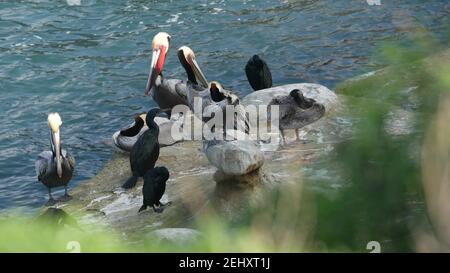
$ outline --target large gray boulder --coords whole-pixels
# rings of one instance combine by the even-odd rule
[[[259,169],[264,164],[264,156],[259,147],[254,141],[248,140],[234,140],[232,141],[211,141],[205,142],[204,150],[209,162],[226,175],[233,175],[238,176],[248,174]]]
[[[292,90],[297,89],[301,91],[306,98],[312,98],[317,102],[325,106],[325,116],[329,115],[330,112],[335,112],[339,107],[339,101],[337,96],[333,91],[322,85],[310,83],[301,83],[297,84],[289,84],[260,90],[252,92],[241,100],[241,102],[249,112],[252,106],[257,115],[256,119],[250,117],[250,125],[254,128],[259,128],[259,138],[265,140],[265,144],[261,144],[261,148],[265,151],[272,151],[278,149],[280,140],[278,131],[271,127],[267,114],[267,108],[266,108],[273,99],[278,96],[287,96]],[[317,121],[307,126],[309,128],[316,128]],[[323,116],[319,121],[324,120]],[[263,126],[267,126],[265,131]]]
[[[305,97],[314,99],[319,103],[323,104],[327,110],[332,109],[337,103],[338,99],[335,93],[326,87],[322,85],[310,83],[301,83],[297,84],[290,84],[259,90],[251,93],[242,99],[241,102],[244,106],[253,105],[268,105],[273,98],[277,96],[282,96],[289,95],[290,91],[297,89],[301,91]]]

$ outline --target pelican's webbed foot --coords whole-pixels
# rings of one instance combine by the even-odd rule
[[[285,145],[287,144],[285,136],[284,131],[280,129],[280,139],[281,145]]]
[[[66,202],[72,199],[72,195],[71,197],[68,193],[67,186],[65,186],[65,192],[63,196],[59,199],[59,201]]]
[[[66,193],[66,194],[63,195],[59,200],[59,201],[64,202],[70,201],[72,199],[72,195],[71,197],[70,195]]]
[[[299,129],[295,129],[296,139],[298,141],[300,141],[301,140],[300,135]]]
[[[48,207],[53,206],[57,204],[57,201],[55,199],[51,198],[49,198],[45,205],[46,206]]]

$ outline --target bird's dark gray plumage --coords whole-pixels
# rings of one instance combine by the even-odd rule
[[[178,105],[187,105],[186,96],[186,81],[181,80],[177,79],[165,79],[161,74],[156,78],[153,94],[153,100],[157,103],[160,108],[165,109],[171,109]],[[170,115],[170,110],[166,113]]]
[[[68,226],[81,230],[76,220],[68,214],[63,210],[59,208],[50,207],[43,213],[36,218],[36,222],[40,223],[45,224],[48,226],[46,227],[52,228],[56,230],[62,229],[64,226]]]
[[[148,206],[152,207],[155,212],[162,212],[163,208],[166,204],[162,204],[160,201],[165,191],[166,187],[166,182],[169,178],[169,172],[166,167],[155,167],[147,172],[144,177],[144,184],[142,189],[143,197],[143,204],[139,210],[139,212],[145,210]]]
[[[320,119],[324,115],[325,111],[324,105],[318,103],[313,99],[304,97],[303,93],[297,89],[293,89],[288,96],[276,96],[269,104],[269,110],[271,105],[279,105],[279,127],[283,141],[285,144],[284,130],[288,129],[292,129],[296,130],[297,139],[299,139],[298,130],[299,129]]]
[[[159,151],[160,149],[158,140],[159,132],[159,128],[154,119],[161,110],[156,108],[150,110],[147,114],[146,118],[146,122],[149,129],[142,134],[133,146],[130,155],[130,163],[132,174],[132,176],[121,186],[126,189],[131,188],[135,186],[138,178],[144,176],[146,172],[154,167],[157,160],[159,156]]]
[[[246,76],[250,84],[255,91],[272,87],[272,76],[270,71],[266,62],[259,57],[258,55],[254,55],[254,56],[250,58],[245,67]]]
[[[61,178],[57,176],[57,172],[55,160],[55,156],[54,152],[50,151],[45,151],[40,153],[37,158],[36,163],[36,171],[38,178],[46,187],[51,188],[62,186],[66,186],[72,178],[75,165],[75,160],[72,155],[63,148],[61,153],[62,159],[62,167],[63,173]]]
[[[148,128],[145,123],[145,119],[146,113],[142,113],[135,116],[133,123],[117,132],[113,134],[113,137],[112,137],[114,145],[121,150],[126,152],[130,152],[135,143],[139,138]]]

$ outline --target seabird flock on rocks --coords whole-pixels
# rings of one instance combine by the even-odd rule
[[[141,113],[136,115],[132,124],[113,135],[113,142],[122,151],[129,152],[130,160],[131,176],[121,187],[125,189],[134,188],[140,176],[144,178],[144,182],[142,190],[143,198],[143,204],[139,211],[144,211],[149,205],[156,212],[162,212],[165,205],[160,201],[164,193],[169,176],[169,171],[165,166],[155,167],[160,151],[159,138],[159,128],[154,118],[164,112],[171,119],[171,110],[178,105],[184,105],[194,112],[194,103],[195,97],[201,99],[203,110],[207,106],[216,106],[226,116],[227,106],[240,106],[240,100],[237,94],[224,88],[218,81],[208,81],[196,60],[193,50],[187,46],[180,47],[177,52],[178,60],[186,72],[187,80],[163,78],[163,68],[171,42],[171,36],[165,32],[158,32],[152,40],[152,55],[147,83],[145,87],[145,94],[150,95],[160,108],[152,108],[146,113]],[[67,190],[67,186],[73,175],[75,167],[75,160],[69,152],[61,148],[60,132],[62,121],[59,113],[50,113],[48,117],[48,125],[50,129],[50,136],[51,150],[40,153],[37,158],[35,164],[38,180],[48,188],[49,199],[46,205],[53,205],[60,201],[66,201],[70,199]],[[279,105],[279,126],[282,142],[285,143],[284,130],[289,129],[296,130],[298,138],[298,129],[321,118],[325,112],[325,107],[311,98],[307,98],[300,90],[289,90],[289,95],[274,97],[269,105]],[[272,87],[272,76],[267,63],[255,54],[246,64],[245,72],[249,83],[256,93]],[[65,188],[65,195],[56,201],[52,196],[51,189],[60,186]],[[249,126],[246,114],[241,111],[236,117],[244,123],[243,131],[248,132]],[[202,116],[197,117],[205,124],[210,118]],[[290,87],[284,86],[277,86],[286,89]],[[238,129],[235,122],[233,129]]]

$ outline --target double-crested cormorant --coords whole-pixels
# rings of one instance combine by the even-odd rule
[[[163,207],[168,204],[162,204],[160,201],[165,191],[166,186],[166,182],[169,178],[169,172],[166,167],[155,167],[147,172],[144,177],[144,182],[142,190],[143,196],[143,204],[139,210],[139,212],[143,211],[149,206],[153,207],[154,211],[159,213],[163,211]]]
[[[268,66],[265,61],[261,59],[258,55],[254,55],[254,56],[250,58],[245,67],[246,76],[250,84],[255,91],[272,87],[272,76]]]
[[[146,122],[149,129],[142,134],[133,146],[130,155],[130,163],[132,174],[132,176],[121,186],[126,189],[131,188],[135,186],[138,178],[144,176],[146,172],[154,167],[157,160],[159,156],[159,151],[160,149],[158,140],[159,132],[159,128],[154,119],[158,113],[165,110],[155,108],[150,110],[147,114],[146,118]]]
[[[279,105],[279,127],[281,134],[283,143],[286,143],[284,134],[284,130],[289,129],[295,129],[297,138],[299,140],[299,129],[318,120],[324,115],[325,111],[324,105],[318,103],[313,99],[304,97],[302,92],[297,89],[293,89],[288,96],[276,96],[269,104],[269,110],[271,105]]]
[[[56,201],[52,198],[51,189],[55,187],[64,186],[65,190],[64,196],[62,200],[69,200],[70,198],[67,191],[67,186],[73,175],[75,165],[75,161],[69,152],[61,148],[60,137],[60,126],[62,125],[62,121],[58,113],[52,113],[48,115],[48,122],[51,132],[51,151],[45,151],[39,154],[35,163],[36,173],[39,181],[41,181],[48,189],[49,199],[46,205],[53,205]]]

